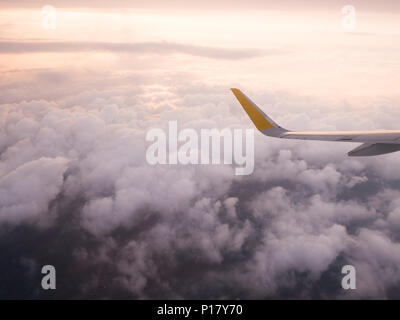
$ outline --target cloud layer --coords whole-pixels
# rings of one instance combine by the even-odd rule
[[[393,154],[377,158],[351,159],[344,154],[354,146],[348,144],[273,140],[256,133],[256,161],[253,176],[236,177],[233,167],[225,165],[168,165],[150,166],[145,162],[146,132],[153,127],[166,128],[169,120],[177,120],[179,128],[249,128],[251,124],[225,87],[209,87],[202,83],[165,83],[160,79],[160,90],[153,86],[133,85],[120,89],[108,86],[100,93],[85,89],[79,93],[52,101],[42,100],[4,104],[0,107],[1,130],[0,135],[0,206],[1,250],[5,253],[0,265],[1,270],[13,270],[0,293],[1,297],[50,297],[37,287],[41,264],[55,264],[59,275],[56,296],[63,298],[273,298],[398,298],[400,247],[398,233],[400,222],[398,203],[400,176],[395,169],[400,155]],[[369,110],[354,109],[339,103],[320,107],[320,102],[304,97],[268,92],[248,93],[279,123],[291,129],[363,129],[395,126],[398,111],[394,108],[398,100],[372,101]],[[348,292],[341,289],[341,266],[353,264],[357,271],[357,290]],[[343,118],[358,121],[343,124]],[[299,105],[308,106],[299,112]],[[388,111],[394,118],[386,119]],[[6,291],[12,285],[15,291]]]
[[[7,54],[39,53],[48,52],[56,53],[77,52],[97,52],[102,51],[118,53],[143,54],[170,54],[177,53],[214,59],[234,60],[257,57],[270,54],[281,54],[285,51],[276,50],[244,49],[232,49],[213,47],[189,45],[165,42],[122,43],[102,42],[29,42],[6,41],[0,41],[0,53]]]

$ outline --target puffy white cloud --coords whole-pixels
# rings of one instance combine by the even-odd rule
[[[5,175],[0,178],[0,223],[5,223],[15,225],[27,221],[41,225],[47,225],[51,220],[51,216],[49,210],[50,203],[58,194],[61,190],[63,183],[63,174],[67,168],[68,159],[58,157],[56,158],[41,158],[26,163]]]
[[[398,285],[399,268],[397,263],[399,214],[398,179],[395,169],[399,154],[365,159],[350,159],[344,153],[353,147],[347,144],[273,140],[255,132],[255,172],[250,176],[235,177],[233,168],[226,165],[150,165],[146,163],[146,131],[152,128],[167,128],[168,120],[178,120],[179,128],[247,128],[252,125],[231,95],[221,93],[227,88],[174,82],[169,79],[160,79],[157,86],[104,87],[103,91],[83,90],[78,94],[50,102],[42,100],[0,105],[0,224],[16,226],[20,224],[40,225],[40,233],[55,227],[65,230],[76,228],[86,237],[72,250],[77,265],[109,270],[109,280],[113,287],[138,297],[227,297],[262,297],[279,296],[282,288],[293,289],[301,286],[303,291],[294,297],[308,297],[313,284],[324,285],[322,276],[335,268],[341,259],[354,264],[360,275],[358,297],[386,297],[390,287]],[[342,128],[344,114],[374,128],[370,113],[338,105],[322,108],[310,99],[270,92],[253,98],[284,127],[306,129],[359,129],[359,122],[349,123],[354,128]],[[101,274],[81,285],[82,292],[88,292],[101,281]],[[376,125],[390,121],[381,117],[378,105],[375,111]],[[306,114],[292,112],[300,105],[309,106]],[[57,222],[60,217],[68,217],[66,225]],[[339,286],[342,275],[338,272],[335,279]],[[103,293],[103,297],[113,296],[111,291]],[[349,297],[341,291],[334,296]],[[372,277],[381,271],[383,276]]]

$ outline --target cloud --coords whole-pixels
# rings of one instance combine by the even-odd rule
[[[167,42],[152,42],[130,43],[94,42],[28,42],[6,41],[0,41],[0,54],[16,54],[33,53],[50,52],[55,53],[78,52],[95,52],[102,51],[114,53],[147,54],[159,55],[162,54],[182,54],[208,58],[212,59],[235,60],[259,57],[267,55],[277,55],[284,54],[284,51],[271,49],[269,50],[224,48],[183,44]]]
[[[251,124],[232,96],[224,93],[225,87],[196,82],[160,78],[157,83],[131,83],[127,86],[109,85],[100,90],[82,86],[77,94],[58,93],[57,99],[21,101],[0,105],[0,226],[3,230],[0,243],[23,241],[29,245],[23,248],[3,245],[1,268],[19,270],[10,276],[19,283],[20,292],[28,292],[28,297],[44,298],[46,293],[35,291],[35,272],[43,263],[53,262],[62,276],[56,293],[59,298],[303,298],[398,298],[398,209],[399,178],[393,170],[400,157],[397,153],[377,158],[351,159],[344,154],[353,146],[343,143],[327,143],[273,140],[256,132],[256,159],[254,175],[243,177],[234,176],[234,168],[226,165],[182,166],[178,165],[150,166],[145,162],[146,132],[153,127],[166,128],[170,119],[177,119],[179,127],[248,128]],[[334,129],[340,127],[342,117],[357,119],[348,130],[368,127],[396,125],[397,108],[390,108],[392,120],[385,117],[389,107],[396,105],[395,99],[376,104],[367,110],[357,110],[341,104],[323,106],[309,98],[270,92],[254,95],[254,100],[272,112],[271,116],[281,125],[293,128],[302,123],[304,130],[327,126]],[[353,263],[359,275],[357,292],[344,292],[341,288],[341,266]],[[307,105],[302,114],[298,112],[299,105]],[[43,77],[38,80],[41,86],[49,80]]]
[[[47,214],[49,211],[50,202],[54,200],[57,195],[60,191],[63,183],[63,174],[67,168],[67,159],[59,157],[53,158],[42,158],[25,163],[0,178],[0,223],[16,225],[26,221],[33,223],[44,224],[51,222],[51,215]]]

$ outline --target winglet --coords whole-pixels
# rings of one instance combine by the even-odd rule
[[[260,130],[263,134],[276,137],[287,131],[278,125],[271,119],[254,103],[243,93],[239,89],[235,88],[231,88],[231,90],[250,118],[258,130]]]

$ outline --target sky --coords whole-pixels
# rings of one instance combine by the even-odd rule
[[[368,158],[349,158],[346,154],[355,144],[274,140],[255,131],[255,170],[250,176],[236,176],[230,165],[151,165],[146,162],[147,132],[154,128],[167,128],[169,121],[177,121],[179,128],[231,128],[248,129],[254,127],[228,88],[239,87],[279,124],[291,130],[354,130],[399,129],[399,68],[400,6],[397,1],[278,1],[220,1],[217,5],[210,1],[73,1],[52,0],[47,3],[40,1],[2,1],[0,5],[0,280],[0,298],[150,299],[154,298],[201,299],[329,299],[400,298],[400,229],[398,153]],[[40,288],[41,266],[51,264],[57,268],[57,290],[45,291]],[[355,266],[357,273],[357,290],[341,289],[341,267],[347,264]],[[343,5],[352,5],[355,10],[354,26],[343,25]],[[45,5],[52,5],[54,16],[48,16]]]

